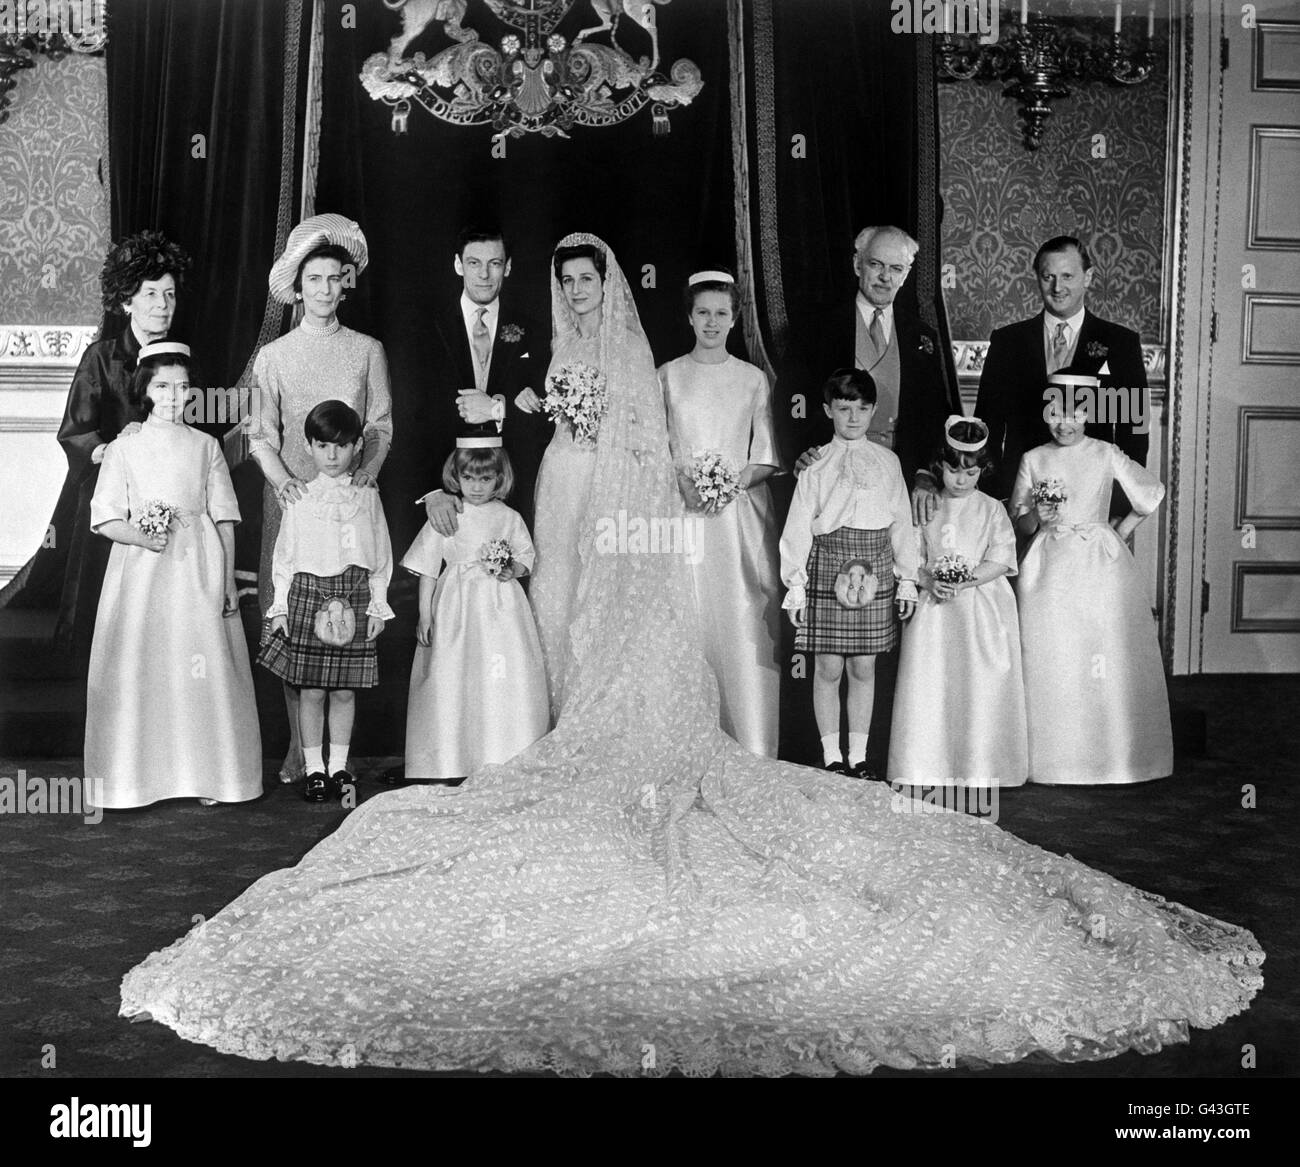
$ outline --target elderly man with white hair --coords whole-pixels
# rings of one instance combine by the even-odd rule
[[[867,226],[855,239],[853,264],[858,286],[856,298],[816,311],[794,331],[799,380],[809,402],[818,402],[820,385],[836,368],[851,367],[868,370],[876,384],[878,401],[868,438],[895,451],[912,495],[914,521],[921,524],[933,513],[937,488],[926,468],[932,452],[942,442],[943,424],[948,415],[961,412],[959,401],[946,389],[938,334],[911,309],[895,301],[911,272],[920,245],[899,227]],[[822,410],[809,407],[810,437],[815,440],[829,439],[829,426],[822,427]],[[796,465],[796,474],[817,458],[821,447],[806,450]]]

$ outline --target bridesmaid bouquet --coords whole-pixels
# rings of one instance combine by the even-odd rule
[[[1035,505],[1046,504],[1059,507],[1067,501],[1068,495],[1063,482],[1059,478],[1054,477],[1044,480],[1037,481],[1032,485],[1031,498]]]
[[[481,547],[479,553],[479,561],[488,575],[499,580],[511,578],[510,569],[513,564],[513,550],[508,540],[502,539],[495,539],[485,542]]]
[[[930,570],[934,579],[943,583],[956,584],[974,581],[974,568],[968,559],[960,555],[944,555],[939,558]]]
[[[177,516],[179,508],[156,499],[145,501],[142,512],[134,520],[134,525],[147,535],[156,536],[166,533]]]
[[[599,369],[583,362],[573,362],[563,366],[547,378],[547,394],[542,403],[547,414],[555,421],[564,420],[571,426],[576,442],[593,446],[609,401],[606,377]]]
[[[716,450],[696,451],[690,466],[692,480],[703,504],[716,503],[720,506],[728,503],[742,493],[740,482],[740,470],[732,460]]]

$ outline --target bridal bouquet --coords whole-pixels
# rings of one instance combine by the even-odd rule
[[[968,559],[960,555],[944,555],[939,558],[930,570],[934,579],[943,583],[956,584],[974,581],[974,568]]]
[[[542,403],[547,414],[555,421],[562,419],[568,422],[578,443],[594,445],[608,402],[608,390],[605,375],[595,367],[582,362],[573,362],[563,366],[547,378],[547,394]]]
[[[1032,500],[1035,505],[1046,504],[1059,507],[1067,501],[1068,495],[1063,482],[1058,478],[1053,477],[1045,480],[1036,481],[1033,485],[1031,495]]]
[[[716,503],[720,506],[730,502],[742,492],[740,481],[740,470],[732,460],[716,450],[696,451],[690,466],[691,478],[703,504]]]
[[[501,581],[512,577],[510,570],[513,564],[513,549],[506,539],[494,539],[486,542],[481,546],[479,553],[479,561],[486,573]]]
[[[140,514],[134,518],[134,525],[147,535],[155,537],[166,533],[177,516],[179,508],[156,499],[146,501]]]

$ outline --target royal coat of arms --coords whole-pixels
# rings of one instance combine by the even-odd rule
[[[574,126],[610,126],[629,119],[649,104],[655,133],[668,132],[668,110],[688,105],[704,86],[699,68],[684,57],[661,71],[656,9],[672,0],[569,0],[384,0],[385,6],[401,14],[403,25],[386,52],[373,54],[364,64],[360,79],[371,97],[393,106],[393,130],[404,133],[413,102],[440,119],[458,125],[491,124],[496,139],[533,133],[566,137]],[[407,58],[407,47],[430,26],[440,24],[451,45],[429,58],[421,51]],[[635,59],[621,44],[624,32],[650,49]],[[589,7],[598,24],[582,27],[582,13]]]

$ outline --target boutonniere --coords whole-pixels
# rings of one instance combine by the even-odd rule
[[[928,335],[922,334],[919,340],[919,349],[928,355],[933,355],[935,348],[933,341]]]
[[[509,323],[500,327],[498,339],[502,342],[507,343],[518,343],[524,338],[524,330],[519,324]]]
[[[1095,359],[1105,358],[1108,354],[1108,346],[1102,342],[1094,340],[1089,342],[1086,348],[1086,352],[1089,357]]]

